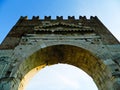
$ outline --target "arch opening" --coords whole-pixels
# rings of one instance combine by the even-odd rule
[[[108,83],[104,80],[108,78],[107,71],[105,68],[105,64],[104,66],[103,62],[90,52],[89,51],[79,47],[68,45],[54,45],[56,46],[52,46],[41,49],[34,53],[21,63],[18,70],[16,74],[19,76],[18,74],[20,74],[21,75],[18,90],[24,90],[27,82],[28,84],[30,78],[41,69],[45,67],[46,66],[57,64],[59,63],[72,65],[77,67],[81,69],[87,73],[88,75],[92,77],[97,86],[99,90],[109,90],[106,84]],[[32,76],[28,75],[28,72],[32,70],[32,69],[36,69]],[[25,76],[27,75],[27,77]]]
[[[38,72],[30,81],[26,87],[25,90],[34,90],[32,89],[39,90],[37,89],[44,90],[98,90],[92,78],[82,70],[74,66],[66,64],[54,64],[56,65],[48,66],[39,71]]]

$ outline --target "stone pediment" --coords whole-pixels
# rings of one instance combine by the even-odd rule
[[[36,26],[34,28],[35,31],[53,31],[51,32],[58,31],[93,31],[93,29],[89,27],[80,25],[70,24],[66,23],[62,23],[58,22],[60,23],[55,23],[42,25]]]
[[[46,24],[45,26],[45,24],[41,26],[38,27],[40,28],[44,28],[57,27],[63,27],[76,28],[80,28],[81,26],[80,25],[70,24],[58,22],[59,23]]]

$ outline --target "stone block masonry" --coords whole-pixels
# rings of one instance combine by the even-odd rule
[[[89,75],[92,77],[97,86],[99,90],[120,90],[120,43],[102,23],[98,18],[96,15],[95,17],[91,16],[88,20],[85,16],[81,16],[76,20],[74,16],[68,16],[68,19],[65,19],[61,16],[57,16],[56,19],[51,19],[51,16],[45,16],[44,19],[40,19],[39,16],[35,16],[34,15],[32,19],[28,19],[26,15],[25,17],[21,16],[20,18],[8,34],[0,46],[0,90],[24,90],[29,80],[33,75],[46,66],[55,64],[60,63],[66,64],[70,64],[79,68],[83,70]]]

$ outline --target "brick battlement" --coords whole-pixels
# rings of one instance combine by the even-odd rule
[[[88,19],[87,18],[86,16],[79,16],[79,19],[76,19],[75,16],[68,16],[68,18],[66,19],[63,18],[63,16],[56,16],[56,19],[52,19],[51,16],[44,16],[44,19],[40,19],[40,17],[38,16],[33,16],[32,19],[28,19],[28,17],[26,16],[22,16],[21,15],[20,20],[85,20],[89,20],[98,19],[97,16],[90,16],[90,18]]]

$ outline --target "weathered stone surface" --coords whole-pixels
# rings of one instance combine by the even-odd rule
[[[51,17],[46,16],[44,20],[38,19],[40,18],[34,16],[31,20],[26,17],[21,17],[14,27],[12,29],[3,42],[0,46],[0,90],[24,90],[24,89],[30,78],[41,69],[48,65],[58,64],[59,63],[70,64],[82,69],[93,78],[94,81],[98,87],[99,90],[119,90],[120,88],[120,44],[106,28],[99,20],[97,17],[90,17],[92,18],[88,19],[85,17],[80,17],[80,19],[76,19],[73,17],[68,16],[68,20],[64,20],[63,17],[57,17],[57,19],[52,21]]]

